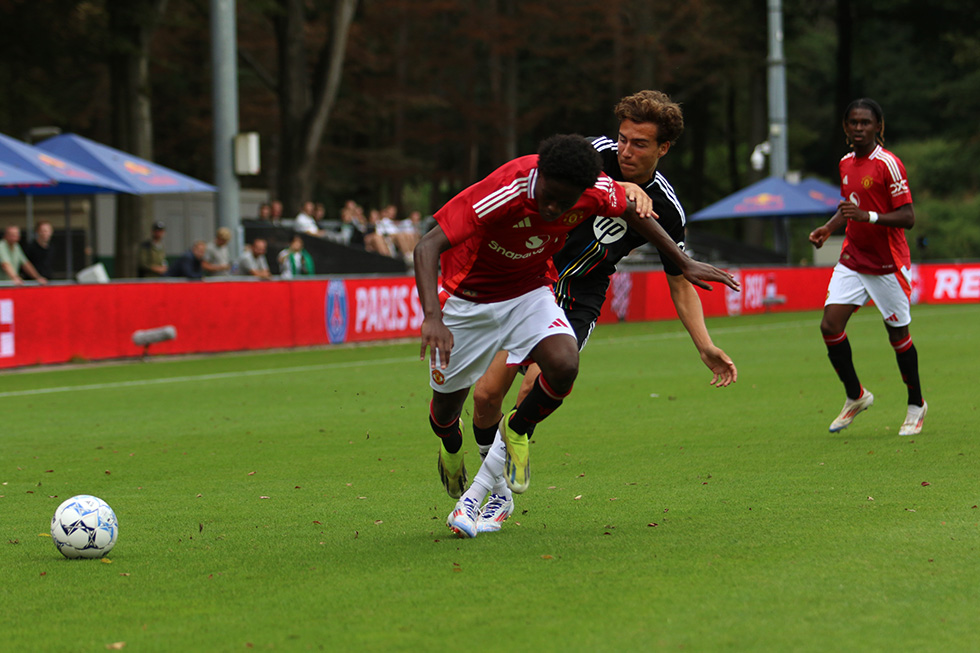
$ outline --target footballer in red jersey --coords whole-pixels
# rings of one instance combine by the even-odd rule
[[[849,317],[871,299],[881,313],[908,395],[908,406],[905,420],[899,429],[899,435],[916,435],[921,431],[928,406],[922,397],[916,349],[909,334],[911,281],[910,259],[905,230],[914,227],[914,211],[905,169],[900,159],[883,147],[884,120],[881,108],[875,101],[865,98],[851,102],[844,115],[843,128],[853,151],[841,159],[840,166],[842,200],[833,218],[810,234],[810,241],[819,249],[834,231],[846,223],[845,238],[839,263],[834,268],[820,326],[830,359],[845,389],[846,399],[843,409],[830,426],[831,433],[849,427],[855,416],[873,405],[874,396],[861,385],[853,365],[851,349],[845,330]]]
[[[570,392],[578,370],[578,348],[575,333],[555,301],[551,285],[557,279],[550,256],[563,245],[565,234],[591,215],[623,216],[663,247],[678,248],[656,221],[638,219],[655,216],[647,193],[633,184],[618,184],[602,173],[601,157],[587,140],[577,135],[557,135],[543,141],[537,156],[519,157],[456,196],[435,215],[437,225],[421,239],[414,251],[415,276],[424,315],[421,331],[421,358],[430,349],[431,427],[441,442],[437,469],[449,495],[460,499],[446,523],[461,537],[475,537],[477,512],[484,497],[463,497],[466,481],[459,416],[470,388],[485,371],[498,351],[508,350],[511,364],[533,359],[542,370],[537,382],[513,413],[501,420],[501,439],[507,443],[506,472],[511,489],[522,493],[529,482],[527,430],[555,411]],[[722,280],[726,273],[700,263],[709,280]],[[439,261],[442,265],[443,289],[438,291]]]

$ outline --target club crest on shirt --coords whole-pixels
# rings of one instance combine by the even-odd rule
[[[866,176],[862,178],[861,182],[862,186],[866,189],[870,188],[873,184],[873,178],[870,176]]]
[[[431,375],[434,382],[438,385],[443,385],[445,382],[445,378],[443,374],[438,370],[433,370]]]
[[[561,224],[568,226],[575,225],[582,221],[584,215],[582,211],[571,211],[564,215],[561,220]]]

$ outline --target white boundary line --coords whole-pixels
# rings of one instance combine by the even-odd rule
[[[79,391],[88,391],[225,379],[239,377],[256,377],[303,372],[416,362],[422,364],[417,357],[399,357],[375,360],[359,361],[258,370],[252,370],[127,381],[0,392],[0,398],[25,397]],[[772,324],[730,327],[716,327],[710,330],[713,335],[719,335],[804,328],[818,329],[819,321],[809,319],[781,322]],[[630,342],[638,342],[687,338],[688,334],[683,330],[662,333],[644,334],[621,338],[609,338],[590,341],[590,345],[620,344]],[[938,316],[946,311],[931,311],[926,307],[919,307],[914,314],[916,318],[926,318]],[[851,319],[863,321],[880,321],[880,315],[873,309]],[[971,305],[971,311],[980,310],[980,305]]]

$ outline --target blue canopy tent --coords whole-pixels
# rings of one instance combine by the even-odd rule
[[[804,191],[811,198],[824,203],[828,206],[835,209],[841,200],[840,191],[839,187],[833,185],[822,181],[814,177],[807,177],[800,181],[798,188]]]
[[[831,206],[825,202],[812,197],[798,185],[789,183],[781,178],[772,176],[755,183],[689,216],[690,221],[699,221],[732,218],[753,217],[773,218],[806,217],[825,215],[835,210],[837,201]]]
[[[10,165],[0,163],[0,187],[14,187],[24,185],[34,185],[39,186],[52,185],[52,181],[44,177]]]
[[[777,176],[772,176],[753,184],[689,216],[689,222],[737,218],[771,218],[774,223],[774,249],[789,258],[790,252],[788,218],[813,217],[832,214],[836,210],[837,200],[830,204],[825,201],[812,197],[797,184],[793,184]]]
[[[0,164],[5,164],[21,171],[41,178],[40,182],[0,184],[0,196],[18,196],[31,197],[41,195],[65,197],[65,229],[69,242],[66,248],[66,269],[70,278],[73,270],[69,196],[108,193],[129,192],[129,187],[78,164],[8,136],[0,134]],[[27,224],[28,231],[32,230],[32,224]]]
[[[117,182],[126,186],[127,192],[140,195],[201,192],[216,192],[216,187],[120,150],[96,142],[75,134],[62,134],[43,141],[37,145],[38,148],[79,164]]]

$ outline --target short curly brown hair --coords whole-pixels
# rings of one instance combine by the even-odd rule
[[[668,95],[662,92],[653,90],[643,90],[632,95],[622,98],[616,106],[614,112],[619,121],[628,120],[640,123],[652,123],[657,125],[660,142],[668,141],[673,144],[682,134],[684,127],[682,111],[680,105],[672,101]]]

